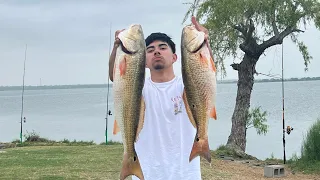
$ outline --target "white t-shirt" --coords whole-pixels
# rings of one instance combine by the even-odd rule
[[[198,156],[189,163],[189,158],[195,136],[196,130],[192,125],[187,115],[182,97],[184,87],[182,77],[175,77],[172,81],[161,83],[154,83],[150,77],[146,79],[143,91],[143,96],[145,100],[145,114],[144,125],[139,135],[139,138],[135,145],[136,150],[144,176],[145,180],[201,180],[200,157]],[[138,180],[138,177],[132,176],[132,180]]]

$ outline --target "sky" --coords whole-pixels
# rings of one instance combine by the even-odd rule
[[[109,43],[113,44],[115,30],[123,29],[135,23],[142,25],[145,37],[154,32],[164,32],[173,38],[177,47],[178,60],[174,65],[176,75],[181,75],[180,46],[181,31],[184,25],[189,24],[190,20],[182,24],[183,17],[190,6],[183,4],[192,0],[164,0],[160,1],[140,0],[86,0],[49,0],[45,1],[35,0],[22,1],[16,0],[0,0],[0,86],[22,85],[23,66],[25,55],[25,49],[27,44],[27,55],[25,75],[25,85],[53,85],[76,84],[103,84],[108,82],[108,73]],[[320,77],[320,52],[316,44],[320,39],[320,33],[313,25],[307,26],[306,32],[300,35],[299,39],[304,41],[309,48],[309,52],[313,57],[308,72],[304,72],[304,65],[302,56],[296,47],[289,38],[284,40],[284,78],[297,77]],[[278,45],[267,50],[257,63],[256,70],[260,73],[276,75],[281,75],[281,46]],[[226,58],[225,62],[227,75],[224,79],[237,79],[237,72],[232,69],[230,65],[233,61],[238,62],[242,59]],[[257,79],[269,78],[268,76],[258,75]],[[147,69],[147,76],[151,75]]]

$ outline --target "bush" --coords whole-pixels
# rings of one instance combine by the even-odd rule
[[[301,159],[309,161],[320,161],[320,119],[318,119],[311,127],[307,133],[306,137],[304,139],[303,144],[301,150]]]
[[[40,137],[39,133],[38,135],[34,130],[32,132],[28,132],[27,130],[27,134],[24,135],[25,139],[25,142],[49,142],[51,141],[45,138]]]
[[[122,145],[124,143],[120,142],[114,141],[111,140],[107,142],[107,144],[105,142],[101,142],[100,145]]]
[[[294,170],[303,171],[301,172],[314,174],[320,174],[320,123],[320,119],[317,119],[317,120],[311,127],[308,131],[306,136],[303,141],[301,149],[301,155],[300,159],[295,153],[293,156],[288,162],[289,166]]]
[[[257,158],[245,153],[245,152],[240,151],[230,146],[226,145],[220,145],[214,152],[215,155],[221,158],[224,157],[231,157],[235,159],[244,160],[257,160]]]

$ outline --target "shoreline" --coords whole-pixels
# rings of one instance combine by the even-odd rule
[[[33,85],[27,85],[25,86],[25,90],[37,90],[56,89],[72,89],[91,88],[107,88],[108,84],[72,84],[70,85],[43,85],[39,86]],[[306,77],[304,78],[290,78],[284,79],[284,82],[305,81],[319,81],[320,77]],[[278,82],[282,82],[282,79],[276,78],[278,79],[272,78],[270,79],[256,79],[255,78],[254,83],[261,83]],[[0,86],[0,91],[9,91],[22,90],[22,86]],[[236,84],[238,80],[234,79],[235,80],[217,80],[217,84]],[[112,85],[114,84],[109,84],[110,87],[114,86]]]

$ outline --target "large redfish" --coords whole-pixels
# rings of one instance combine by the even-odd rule
[[[210,117],[216,119],[216,110],[215,106],[216,98],[216,68],[205,38],[205,33],[197,30],[193,25],[189,25],[184,27],[182,31],[181,44],[182,66],[182,75],[185,88],[183,94],[183,98],[188,115],[191,122],[197,131],[191,153],[190,154],[189,161],[190,161],[199,155],[205,158],[209,162],[211,163],[211,159],[210,150],[208,142],[208,121]]]
[[[119,33],[118,36],[122,44],[117,49],[114,67],[113,78],[114,112],[115,110],[114,135],[120,130],[121,131],[124,150],[121,173],[120,174],[120,179],[123,180],[130,175],[134,175],[143,180],[144,178],[138,157],[134,147],[134,143],[143,125],[144,115],[144,101],[142,95],[142,90],[144,85],[145,73],[146,48],[143,31],[141,25],[131,25],[129,28]],[[120,128],[118,130],[118,123]]]

